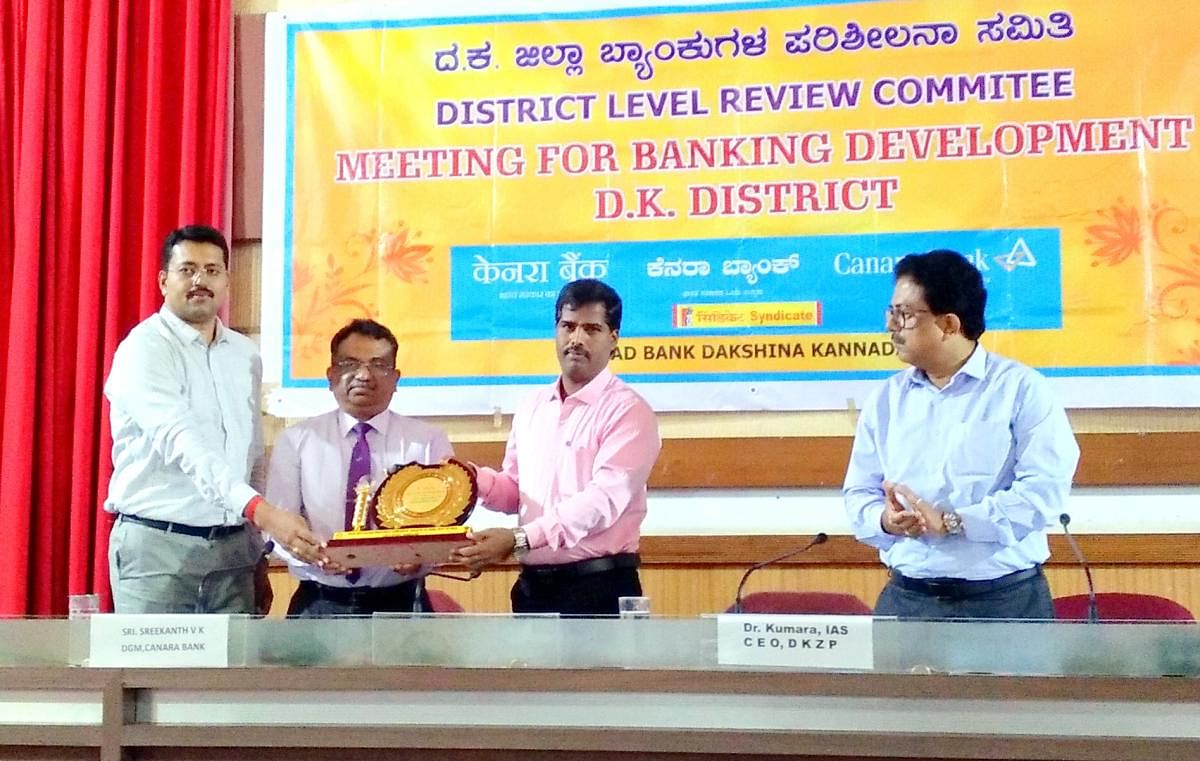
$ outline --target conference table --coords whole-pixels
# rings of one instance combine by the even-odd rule
[[[748,645],[786,641],[790,621],[827,626],[843,619],[824,617],[579,618],[428,614],[306,620],[221,617],[222,666],[196,667],[180,654],[149,668],[136,658],[123,667],[92,620],[0,619],[0,758],[139,759],[435,759],[448,761],[494,759],[937,759],[1200,760],[1200,626],[1177,623],[920,622],[854,617],[853,629],[866,637],[868,667],[838,668],[811,665],[812,654],[786,654],[789,665],[758,665]],[[105,626],[129,617],[99,617]]]

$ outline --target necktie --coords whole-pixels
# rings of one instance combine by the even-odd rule
[[[351,430],[356,436],[349,463],[345,505],[345,528],[349,531],[353,526],[353,521],[356,497],[356,486],[365,478],[369,480],[371,472],[370,448],[367,438],[367,432],[373,429],[366,422],[359,422]]]
[[[356,488],[361,480],[365,478],[369,480],[371,472],[371,464],[370,449],[366,433],[372,429],[370,425],[364,422],[359,422],[351,430],[357,435],[349,463],[345,507],[345,526],[347,530],[353,528],[353,522],[356,498]],[[348,573],[346,577],[349,582],[355,583],[361,575],[359,570],[355,569]]]

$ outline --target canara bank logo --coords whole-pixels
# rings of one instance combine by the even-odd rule
[[[693,309],[687,306],[675,305],[673,311],[673,326],[677,328],[688,327],[692,327],[693,313]]]
[[[1023,237],[1018,239],[1009,252],[994,257],[994,261],[1007,272],[1012,272],[1019,267],[1037,267],[1037,260]]]

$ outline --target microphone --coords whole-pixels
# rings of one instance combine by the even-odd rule
[[[819,532],[804,546],[799,549],[791,551],[777,557],[753,565],[743,574],[737,588],[733,609],[734,613],[739,614],[743,612],[742,607],[743,591],[748,579],[755,571],[798,555],[802,554],[817,545],[824,543],[828,540],[828,535],[823,532]]]
[[[1088,588],[1088,622],[1095,623],[1099,621],[1097,598],[1090,569],[1075,539],[1068,528],[1071,518],[1066,512],[1059,515],[1059,521],[1062,526],[1069,545],[1078,562],[1084,570]]]

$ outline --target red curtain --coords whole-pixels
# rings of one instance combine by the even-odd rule
[[[108,606],[107,541],[110,522],[101,510],[111,470],[108,410],[101,391],[116,345],[136,322],[155,311],[162,301],[156,285],[159,243],[171,229],[187,222],[207,223],[227,230],[231,27],[230,0],[0,0],[0,364],[0,458],[0,546],[7,560],[0,589],[0,615],[61,615],[69,594],[97,591]]]

